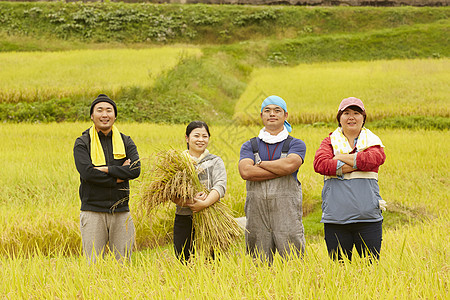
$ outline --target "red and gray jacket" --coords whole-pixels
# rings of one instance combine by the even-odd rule
[[[333,160],[334,155],[330,137],[326,137],[322,142],[319,148],[316,152],[314,160],[314,171],[325,176],[324,185],[322,193],[322,218],[321,222],[325,223],[344,224],[362,222],[377,222],[383,219],[379,205],[379,200],[383,200],[380,195],[377,177],[379,166],[383,164],[386,158],[383,148],[379,146],[374,146],[357,153],[356,161],[357,171],[347,174],[344,179],[336,177],[337,164],[337,160]],[[353,149],[352,153],[356,153],[356,149]]]

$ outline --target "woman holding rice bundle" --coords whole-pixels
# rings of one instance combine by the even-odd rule
[[[341,260],[345,256],[351,261],[353,245],[355,247],[359,255],[364,257],[368,254],[372,257],[379,259],[382,239],[382,223],[383,219],[381,211],[386,206],[379,193],[378,178],[378,167],[383,164],[386,158],[380,138],[364,127],[366,116],[364,105],[360,99],[351,97],[343,100],[340,104],[337,115],[337,119],[339,127],[328,137],[323,140],[315,155],[314,168],[316,172],[324,175],[324,185],[322,193],[322,221],[324,225],[325,239],[328,252],[331,258]]]
[[[187,126],[185,136],[188,149],[184,152],[189,155],[195,163],[200,181],[207,189],[209,193],[201,192],[197,193],[191,202],[180,205],[182,201],[175,201],[177,204],[174,226],[174,247],[176,256],[181,260],[188,260],[193,250],[193,239],[194,235],[193,226],[193,213],[198,212],[212,205],[225,195],[227,180],[226,170],[223,160],[219,157],[210,153],[207,148],[210,138],[210,134],[208,126],[205,122],[199,121],[193,121]]]

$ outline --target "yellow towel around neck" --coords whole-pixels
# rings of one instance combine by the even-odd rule
[[[346,154],[350,153],[353,149],[350,145],[347,139],[344,135],[340,126],[332,133],[330,137],[332,146],[333,146],[333,150],[335,155],[340,154]],[[356,147],[358,151],[362,151],[370,147],[377,145],[384,147],[382,143],[380,138],[374,134],[367,128],[363,127],[357,140]]]
[[[104,153],[95,125],[92,125],[89,131],[89,134],[91,138],[90,147],[91,145],[90,153],[92,162],[94,166],[102,166],[106,165],[106,161]],[[125,148],[123,140],[119,131],[115,125],[112,125],[112,143],[114,159],[122,159],[126,157]]]

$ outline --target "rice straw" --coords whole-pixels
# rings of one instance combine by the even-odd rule
[[[173,202],[182,206],[192,202],[195,195],[199,192],[208,192],[199,179],[197,170],[193,160],[186,154],[173,149],[157,153],[156,162],[148,177],[145,176],[141,184],[141,200],[140,204],[148,214],[152,214],[153,210],[161,206],[161,204]],[[209,255],[215,252],[225,252],[233,243],[236,239],[242,235],[242,231],[233,217],[230,209],[223,203],[219,201],[212,205],[198,212],[193,214],[193,224],[195,231],[194,245],[195,249],[195,253]]]

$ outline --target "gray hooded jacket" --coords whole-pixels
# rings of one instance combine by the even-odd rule
[[[220,194],[220,198],[224,197],[226,190],[227,182],[227,178],[225,166],[223,160],[218,156],[212,154],[208,154],[197,164],[197,169],[200,170],[199,175],[200,182],[206,187],[208,191],[215,190]],[[177,206],[176,214],[181,215],[192,215],[192,211],[189,207],[185,207]]]

